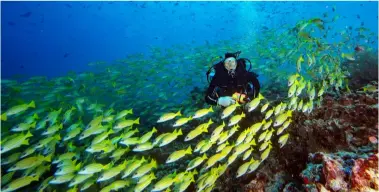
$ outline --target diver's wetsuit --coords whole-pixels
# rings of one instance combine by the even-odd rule
[[[227,69],[224,66],[223,62],[218,63],[214,66],[215,74],[211,81],[211,82],[206,94],[205,99],[207,103],[212,105],[216,105],[219,97],[226,96],[232,96],[236,92],[241,93],[247,95],[250,100],[258,96],[260,88],[260,85],[256,74],[252,72],[247,72],[245,68],[245,64],[243,59],[237,59],[237,65],[234,75],[228,73]]]

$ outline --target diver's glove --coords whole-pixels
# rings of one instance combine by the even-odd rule
[[[225,97],[220,97],[217,102],[217,104],[222,106],[224,107],[228,107],[230,105],[235,104],[236,101],[231,97],[229,96],[223,96]]]

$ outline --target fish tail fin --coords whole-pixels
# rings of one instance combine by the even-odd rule
[[[32,176],[32,181],[38,181],[39,179],[39,175],[35,174],[37,175]]]
[[[52,154],[49,155],[44,158],[46,162],[51,162],[52,156]]]
[[[152,130],[153,133],[157,132],[157,130],[154,126]]]
[[[1,116],[1,120],[4,121],[8,120],[7,119],[7,117],[6,113],[3,113]]]
[[[36,108],[35,107],[35,103],[33,99],[29,104],[28,107]]]
[[[153,168],[157,168],[157,163],[155,159],[152,159],[151,163]]]
[[[29,138],[27,137],[32,137],[33,136],[29,130],[25,136],[25,137]]]
[[[36,113],[34,113],[33,118],[35,119],[39,119],[38,114]]]
[[[25,139],[22,143],[22,144],[27,145],[29,145],[29,139]]]
[[[79,170],[81,167],[82,163],[80,163],[76,165],[75,170]]]
[[[127,111],[128,113],[133,114],[133,109],[131,109]]]
[[[182,130],[180,128],[179,131],[177,133],[178,137],[180,135],[183,135]]]
[[[189,146],[186,151],[186,154],[192,154],[192,151],[191,146]]]
[[[209,109],[210,112],[214,112],[214,111],[211,105]]]
[[[134,123],[136,124],[140,124],[139,120],[140,120],[139,116],[135,121]]]
[[[31,128],[35,128],[36,124],[36,122],[35,122],[31,124]]]
[[[176,116],[182,116],[180,109],[176,114]]]

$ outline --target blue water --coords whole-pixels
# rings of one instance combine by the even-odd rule
[[[237,39],[235,43],[248,41],[254,43],[254,39],[261,35],[263,27],[276,28],[284,24],[295,25],[299,20],[322,16],[324,12],[332,13],[332,6],[336,7],[335,13],[341,16],[334,29],[342,29],[348,26],[359,27],[364,21],[364,26],[377,34],[378,24],[378,2],[2,2],[1,57],[1,74],[3,79],[18,76],[25,78],[33,76],[44,76],[53,77],[65,75],[70,71],[80,72],[94,70],[86,64],[95,61],[105,61],[110,63],[116,60],[125,58],[129,55],[142,53],[148,56],[152,47],[169,48],[175,45],[181,45],[193,47],[208,45],[213,45],[221,40]],[[179,62],[176,65],[193,65],[193,63]],[[180,53],[188,56],[195,52]]]

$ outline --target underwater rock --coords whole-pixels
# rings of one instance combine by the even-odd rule
[[[346,176],[344,173],[342,165],[336,160],[330,158],[326,156],[324,156],[324,163],[323,172],[326,182],[325,187],[330,189],[333,191],[339,191],[341,190],[346,191],[347,187],[347,183],[343,180]]]
[[[379,190],[379,180],[377,167],[378,159],[378,154],[374,154],[369,157],[364,153],[360,154],[349,152],[341,152],[328,154],[326,153],[320,153],[310,154],[309,159],[309,163],[304,171],[300,174],[303,179],[305,187],[307,191],[314,191],[316,186],[318,191],[355,191],[360,192],[374,190]]]
[[[375,190],[379,190],[379,175],[377,167],[378,163],[378,154],[374,154],[376,155],[372,155],[367,159],[362,159],[362,158],[355,160],[353,169],[352,170],[351,183],[352,191],[362,192],[365,191]]]

